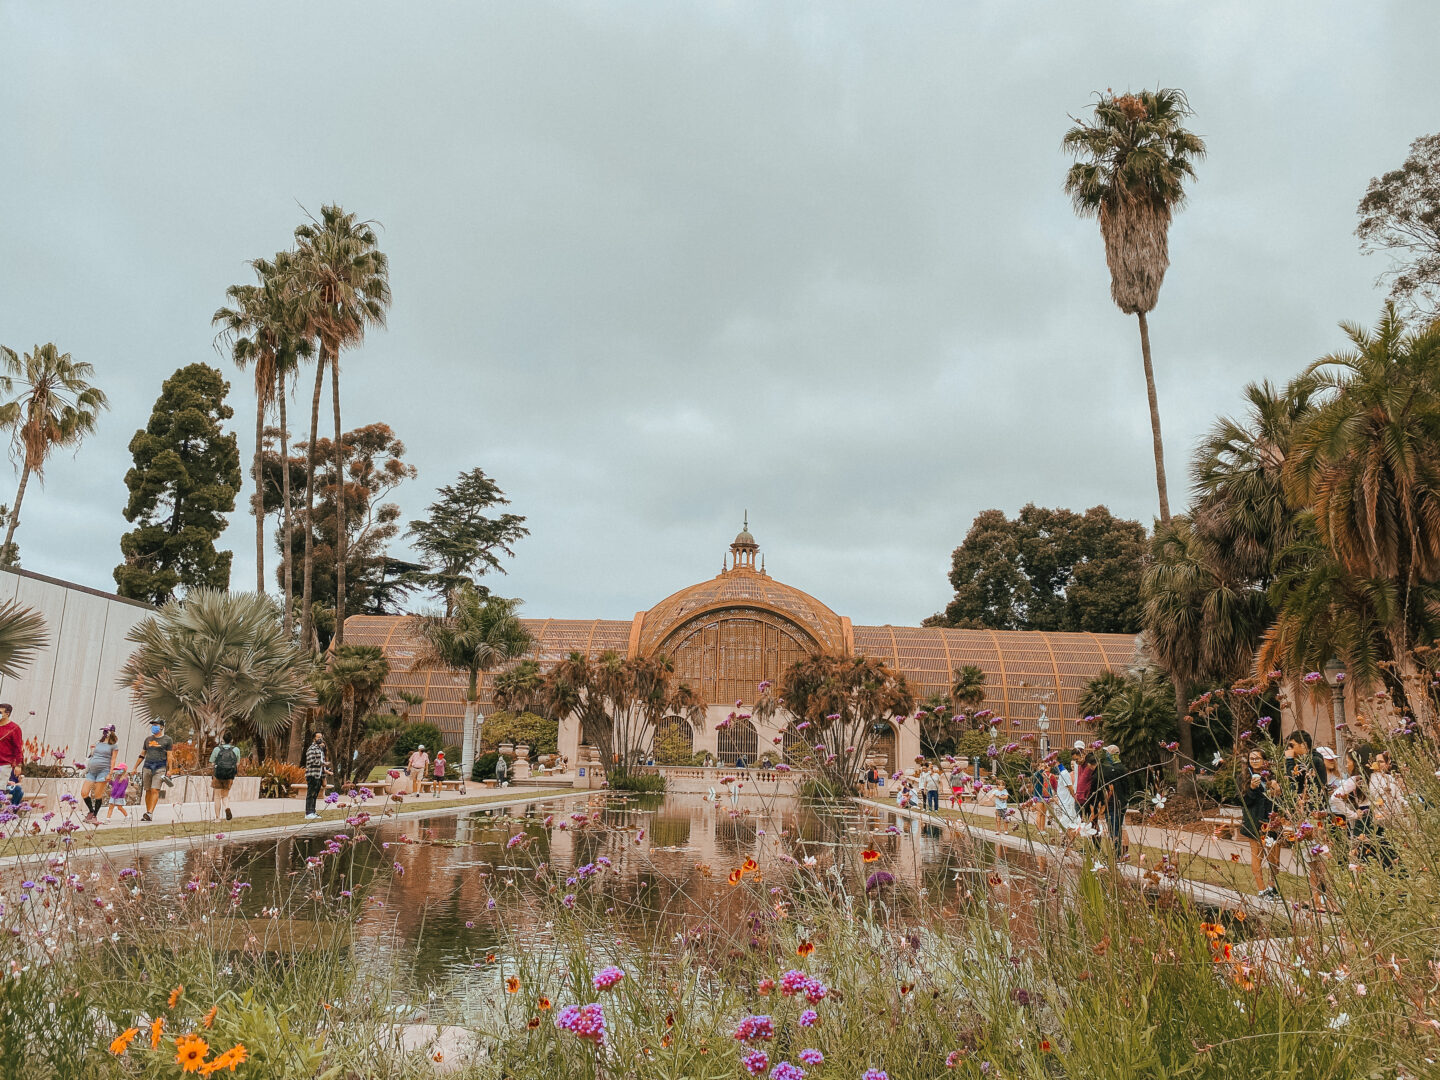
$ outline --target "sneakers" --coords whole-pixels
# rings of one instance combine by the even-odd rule
[[[149,822],[153,820],[151,814],[148,812],[142,814],[140,821],[145,822]]]
[[[99,820],[94,813],[87,814],[83,820],[85,824],[99,825],[100,824]]]
[[[305,815],[305,820],[312,820],[317,819],[321,816],[317,813],[309,813]]]
[[[1265,888],[1257,893],[1257,898],[1269,900],[1279,898],[1278,890],[1273,885]]]
[[[224,813],[226,820],[233,820],[233,815],[231,810],[229,806],[225,807]]]

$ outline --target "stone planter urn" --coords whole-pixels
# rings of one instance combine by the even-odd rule
[[[532,768],[529,758],[530,747],[522,744],[515,748],[515,759],[512,765],[512,780],[516,782],[522,782],[531,778]]]

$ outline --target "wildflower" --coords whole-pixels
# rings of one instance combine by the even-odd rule
[[[770,1015],[753,1015],[745,1017],[739,1024],[733,1036],[737,1041],[750,1042],[762,1039],[772,1039],[775,1035],[774,1025]]]
[[[235,1046],[221,1054],[206,1065],[201,1065],[200,1072],[205,1076],[223,1069],[228,1069],[233,1072],[238,1065],[244,1063],[249,1056],[243,1044],[236,1044]]]
[[[1200,928],[1203,934],[1212,941],[1216,941],[1227,933],[1224,926],[1218,923],[1204,922],[1200,922]]]
[[[863,862],[867,864],[876,861],[880,858],[880,853],[873,849],[867,849],[861,852]]]
[[[814,1009],[807,1009],[802,1012],[797,1020],[800,1027],[809,1028],[816,1026],[819,1021],[819,1015]]]
[[[764,1051],[756,1050],[751,1050],[742,1055],[741,1062],[743,1068],[752,1076],[758,1077],[764,1074],[769,1065],[768,1055]]]
[[[808,975],[802,971],[791,969],[782,974],[779,984],[781,993],[786,996],[793,996],[803,991],[809,979]]]
[[[163,1016],[153,1020],[151,1024],[150,1036],[151,1048],[153,1050],[158,1049],[161,1039],[165,1022]]]
[[[204,1039],[191,1035],[180,1036],[176,1041],[176,1062],[184,1072],[191,1073],[199,1071],[209,1051],[208,1043]]]
[[[539,1015],[533,1016],[527,1021],[527,1028],[531,1030],[535,1030],[539,1028],[541,1021]]]
[[[742,865],[741,869],[743,873],[752,873],[758,869],[758,863],[752,858],[747,857]]]
[[[619,968],[612,965],[604,968],[592,978],[592,983],[596,990],[609,990],[625,978],[625,972]]]
[[[743,871],[738,868],[732,870],[728,876],[728,883],[733,886],[739,884],[743,876]]]
[[[861,1080],[889,1080],[888,1075],[885,1071],[877,1069],[867,1069],[863,1075]]]
[[[823,1064],[824,1058],[823,1053],[817,1049],[809,1048],[805,1048],[800,1051],[798,1055],[799,1059],[807,1065],[816,1066]]]
[[[876,891],[885,886],[893,884],[895,879],[892,874],[885,871],[877,871],[867,878],[865,888],[867,892]]]
[[[512,994],[517,993],[520,988],[520,979],[516,976],[510,976],[505,980],[506,992]]]
[[[947,1068],[957,1068],[966,1053],[964,1049],[957,1049],[949,1052],[946,1057],[945,1062]]]
[[[804,994],[808,1002],[813,1005],[820,1003],[828,996],[828,989],[816,979],[808,978],[804,986]]]
[[[815,948],[814,944],[808,940],[804,940],[799,943],[796,948],[796,954],[803,959],[809,956],[814,952]]]
[[[781,1061],[771,1071],[769,1080],[804,1080],[805,1075],[804,1070],[787,1061]]]
[[[202,1019],[202,1026],[207,1029],[211,1027],[218,1013],[218,1005],[212,1007],[207,1012]]]
[[[517,833],[508,840],[506,846],[507,850],[512,849],[520,845],[526,838],[524,833]]]
[[[112,1054],[118,1056],[123,1055],[128,1049],[130,1045],[139,1033],[139,1028],[131,1026],[114,1038],[108,1047]]]
[[[542,996],[537,1000],[537,1008],[541,1011],[547,1011],[553,1006],[549,998]]]
[[[757,984],[757,992],[763,996],[767,996],[775,989],[775,980],[768,978],[761,978]]]
[[[596,1002],[580,1007],[572,1005],[560,1010],[555,1020],[556,1029],[569,1031],[581,1040],[593,1042],[597,1047],[604,1045],[605,1029],[606,1025],[602,1006]]]
[[[167,1005],[168,1009],[173,1009],[183,994],[184,990],[183,983],[175,987],[168,996]]]

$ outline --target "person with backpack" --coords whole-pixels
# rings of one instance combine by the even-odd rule
[[[234,780],[238,774],[239,752],[231,740],[231,735],[228,731],[223,734],[212,752],[209,760],[213,768],[212,789],[216,819],[232,819],[233,815],[228,803],[229,793]]]
[[[1125,813],[1129,798],[1129,781],[1125,767],[1119,757],[1119,745],[1112,744],[1104,747],[1104,756],[1099,765],[1099,784],[1105,822],[1118,860],[1125,858],[1128,852],[1125,836]]]

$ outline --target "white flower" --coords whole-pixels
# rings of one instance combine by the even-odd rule
[[[1347,1012],[1342,1012],[1328,1022],[1328,1027],[1333,1030],[1337,1030],[1348,1024],[1350,1019]]]
[[[1222,764],[1224,760],[1224,755],[1217,751],[1214,755],[1212,765],[1217,766]]]
[[[812,855],[808,855],[803,858],[804,865],[808,867],[813,867],[817,865],[817,857]]]
[[[1150,800],[1157,809],[1163,809],[1166,804],[1166,798],[1163,794],[1156,793]]]
[[[1099,860],[1094,860],[1091,870],[1097,873],[1105,869],[1105,864]]]

